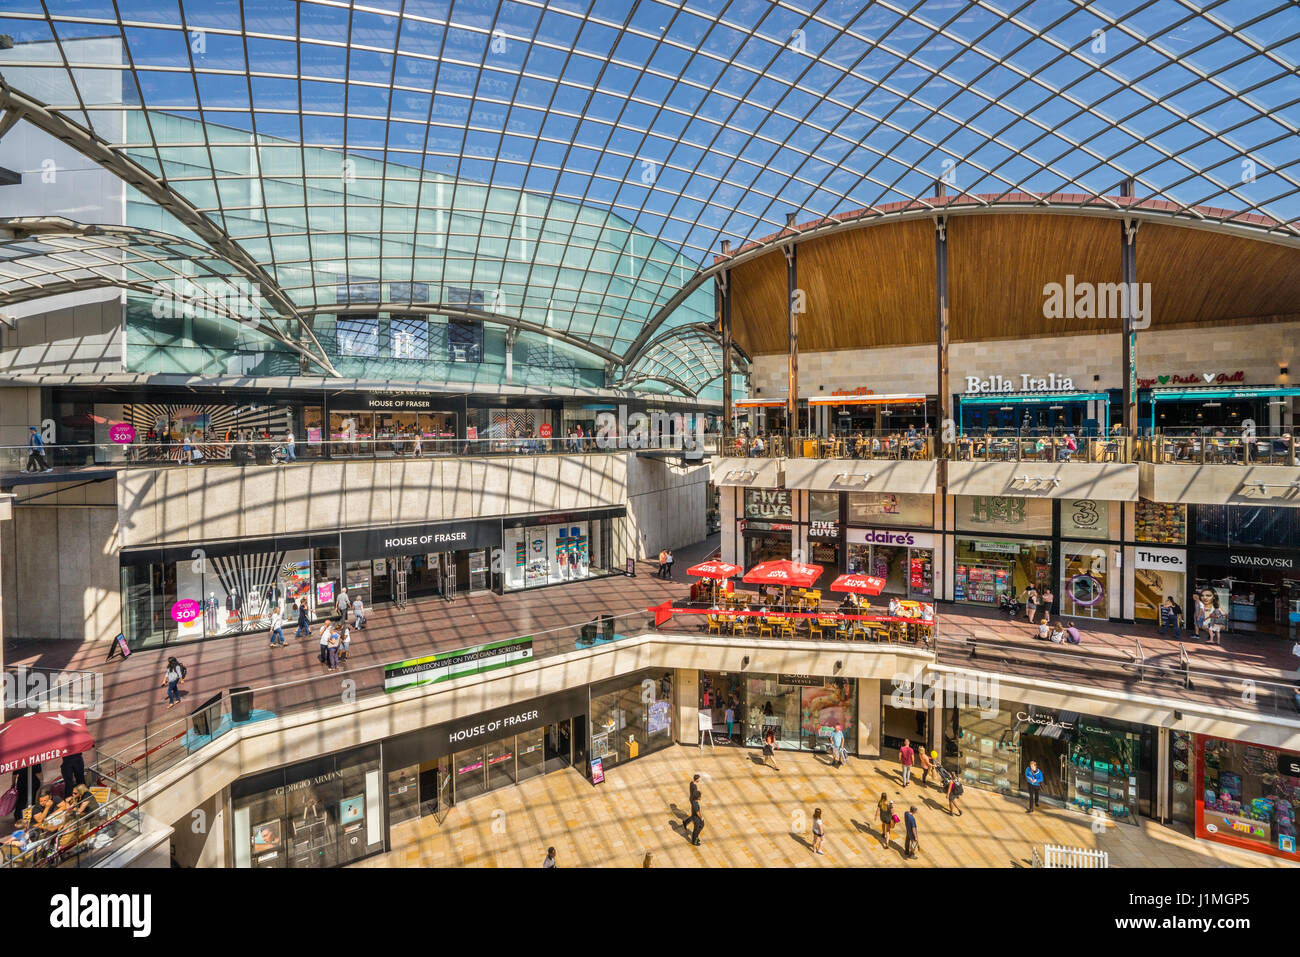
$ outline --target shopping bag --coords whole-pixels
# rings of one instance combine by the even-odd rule
[[[0,795],[0,819],[8,818],[12,817],[16,809],[18,794],[16,787],[12,787]]]

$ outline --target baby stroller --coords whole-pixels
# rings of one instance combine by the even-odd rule
[[[269,459],[272,464],[284,464],[287,460],[286,452],[284,445],[275,445],[270,452]]]
[[[999,609],[1008,615],[1009,617],[1014,618],[1018,615],[1021,609],[1021,604],[1018,599],[1014,588],[1009,592],[1000,593],[998,599]]]

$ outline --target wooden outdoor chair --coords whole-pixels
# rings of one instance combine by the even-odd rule
[[[781,617],[778,622],[780,635],[784,638],[792,638],[796,637],[793,622],[787,617]]]
[[[708,633],[712,634],[717,633],[720,637],[722,633],[722,625],[720,617],[716,615],[708,615],[707,618],[708,625],[707,629]]]
[[[770,618],[760,618],[758,626],[758,637],[774,637],[773,626]]]

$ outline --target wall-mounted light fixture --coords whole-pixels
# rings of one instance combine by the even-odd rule
[[[750,657],[745,655],[742,659],[741,666],[742,670],[748,666],[750,662]]]

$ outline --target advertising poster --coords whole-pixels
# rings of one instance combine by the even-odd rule
[[[511,666],[533,659],[532,636],[523,636],[457,650],[386,664],[384,686],[387,693],[407,688],[439,682],[466,675],[481,673]]]
[[[253,854],[256,855],[278,850],[282,841],[281,823],[280,819],[276,819],[256,826],[253,830],[252,835]]]
[[[335,599],[334,590],[334,582],[317,583],[316,600],[318,605],[332,605]]]
[[[296,605],[301,599],[308,597],[310,590],[310,562],[305,561],[287,563],[281,570],[281,576],[285,591],[286,601]]]
[[[603,783],[604,779],[603,766],[603,762],[601,758],[593,758],[591,761],[591,777],[593,784],[598,784]]]
[[[669,702],[665,700],[660,700],[650,703],[648,718],[648,734],[653,734],[669,730],[670,725]]]
[[[344,828],[348,829],[350,825],[359,825],[364,819],[364,795],[357,795],[340,801],[340,822]]]

